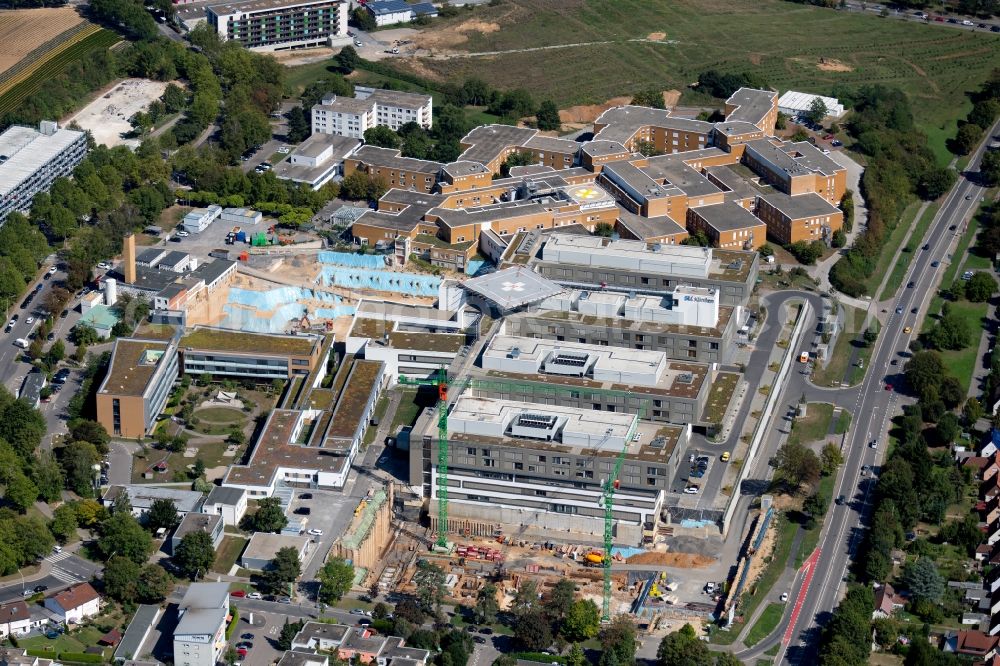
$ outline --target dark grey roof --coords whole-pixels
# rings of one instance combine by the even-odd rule
[[[351,158],[370,166],[381,167],[424,173],[431,175],[437,175],[443,166],[440,162],[401,157],[401,151],[369,145],[365,145],[356,150]]]
[[[191,256],[188,253],[177,251],[171,251],[161,258],[159,263],[164,265],[173,266]]]
[[[492,124],[479,126],[470,131],[461,141],[462,144],[470,146],[459,156],[459,160],[469,160],[481,163],[487,164],[495,159],[506,149],[513,146],[523,146],[526,142],[537,134],[537,130],[528,128],[521,128],[513,126]]]
[[[773,207],[792,219],[832,215],[840,212],[838,208],[817,194],[812,192],[793,196],[782,193],[765,194],[759,195],[759,199],[764,200]]]
[[[134,283],[130,284],[125,281],[124,273],[118,268],[110,270],[105,277],[114,279],[124,288],[129,288],[154,293],[158,292],[179,278],[176,272],[141,266],[136,266],[136,279]]]
[[[19,397],[34,405],[40,400],[40,391],[44,388],[45,382],[45,377],[39,370],[33,370],[24,379],[20,392]]]
[[[742,121],[759,126],[766,115],[774,107],[777,97],[777,93],[770,91],[748,88],[741,88],[732,94],[725,103],[738,106],[727,117],[726,121]]]
[[[189,287],[181,282],[175,282],[167,286],[159,292],[157,294],[158,297],[170,299],[184,292]]]
[[[148,632],[159,616],[160,608],[155,605],[139,605],[114,653],[115,660],[133,660],[137,655]]]
[[[205,263],[196,268],[191,274],[196,277],[204,280],[206,285],[210,285],[217,281],[227,270],[236,265],[236,262],[222,259],[215,259],[214,261]]]
[[[161,248],[147,248],[138,254],[136,260],[138,263],[151,264],[158,261],[166,252]]]
[[[504,310],[512,310],[522,306],[538,302],[563,291],[563,287],[523,266],[516,266],[467,280],[461,286],[485,298]]]
[[[696,170],[684,163],[683,152],[673,155],[667,155],[650,158],[647,166],[642,168],[645,173],[658,182],[668,181],[669,184],[679,189],[690,198],[718,194],[721,190]]]
[[[764,222],[736,203],[728,202],[724,203],[691,208],[692,212],[702,218],[705,222],[718,231],[730,231],[763,225]]]
[[[685,228],[667,216],[661,216],[650,218],[641,216],[619,207],[618,212],[618,222],[639,239],[643,240],[687,232]],[[558,228],[559,233],[563,232],[565,228]]]
[[[246,493],[246,489],[222,486],[217,486],[212,489],[206,500],[205,505],[221,504],[228,505],[236,505],[242,496]]]

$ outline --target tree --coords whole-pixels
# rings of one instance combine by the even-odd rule
[[[107,510],[99,503],[95,500],[91,499],[84,499],[72,502],[68,505],[73,507],[79,526],[86,528],[91,528],[107,518]]]
[[[953,169],[938,167],[927,169],[922,175],[918,183],[917,188],[921,197],[927,200],[933,200],[938,198],[948,192],[957,180],[957,174]]]
[[[940,318],[926,335],[927,343],[934,348],[940,350],[960,350],[970,345],[972,341],[972,331],[967,320],[957,311],[952,308],[950,303],[945,302]]]
[[[49,524],[49,528],[55,538],[61,543],[65,543],[75,533],[78,526],[76,512],[72,505],[68,504],[62,504],[53,511],[53,517]]]
[[[945,408],[950,410],[956,408],[960,405],[965,397],[966,392],[958,378],[950,375],[943,378],[938,389],[939,397]]]
[[[187,96],[183,89],[172,83],[167,85],[161,98],[165,106],[167,113],[176,113],[184,109],[187,103]]]
[[[993,187],[1000,183],[1000,151],[994,150],[986,152],[981,159],[980,168],[980,176],[985,186]]]
[[[539,605],[537,586],[534,581],[529,580],[521,582],[518,588],[513,601],[510,606],[510,610],[516,617],[540,610]]]
[[[34,483],[24,474],[18,470],[11,477],[7,482],[3,499],[20,513],[24,513],[28,507],[33,505],[38,496],[38,490]]]
[[[160,498],[154,500],[144,515],[146,527],[150,530],[154,532],[161,528],[169,530],[175,526],[180,522],[176,508],[173,501],[169,499]]]
[[[385,148],[398,149],[401,144],[400,138],[392,129],[385,125],[378,125],[364,131],[364,140],[366,144]]]
[[[771,463],[782,478],[795,489],[802,485],[815,483],[819,478],[821,467],[819,459],[813,451],[797,441],[789,441],[780,447]]]
[[[555,103],[550,100],[544,100],[540,105],[535,115],[538,129],[545,131],[558,130],[561,128],[561,122],[559,114],[559,110]]]
[[[288,130],[287,137],[290,142],[297,143],[302,142],[310,136],[311,132],[311,124],[302,106],[294,106],[288,113]]]
[[[988,130],[993,124],[1000,112],[1000,102],[993,99],[987,99],[975,103],[972,109],[967,116],[967,121],[978,126],[984,130]]]
[[[315,576],[320,583],[320,601],[327,604],[333,604],[340,600],[351,588],[355,574],[354,567],[342,558],[338,557],[327,561]]]
[[[690,624],[686,624],[679,630],[669,634],[662,639],[657,651],[657,658],[659,666],[696,666],[711,663],[712,655],[706,644],[698,639],[694,629]]]
[[[491,666],[517,666],[517,659],[509,654],[505,654],[501,653],[495,658],[491,664]]]
[[[353,46],[348,45],[343,47],[337,55],[333,59],[334,65],[339,72],[344,75],[352,73],[357,66],[361,61],[360,57]]]
[[[665,109],[662,90],[654,88],[646,88],[636,93],[631,102],[632,105],[649,107],[659,109]]]
[[[901,577],[901,581],[914,597],[935,603],[939,601],[944,591],[945,581],[939,572],[936,563],[930,558],[925,556],[907,564],[904,568]]]
[[[78,418],[70,421],[68,425],[71,440],[88,442],[94,445],[98,452],[103,454],[108,452],[108,447],[110,440],[110,436],[103,425],[93,420]]]
[[[40,412],[23,400],[14,400],[6,405],[0,413],[0,438],[9,443],[17,454],[24,460],[28,459],[40,443],[46,431],[45,421]]]
[[[822,255],[826,247],[823,241],[811,241],[813,242],[797,241],[787,246],[786,249],[801,263],[807,265],[813,265]]]
[[[605,654],[614,653],[614,663],[624,666],[630,666],[635,663],[636,641],[636,630],[634,622],[628,615],[622,614],[612,618],[609,624],[601,631],[600,638],[602,649]]]
[[[600,612],[595,603],[589,599],[574,601],[560,627],[560,632],[565,639],[572,641],[581,641],[591,638],[596,635],[600,626]]]
[[[364,7],[358,6],[351,11],[351,22],[359,28],[367,32],[369,32],[377,29],[377,25],[374,16],[367,11]]]
[[[445,572],[438,566],[422,560],[418,564],[417,571],[413,577],[416,588],[418,602],[423,612],[437,616],[444,597]]]
[[[244,516],[242,528],[247,531],[279,533],[287,523],[287,518],[281,508],[280,498],[274,497],[267,497],[258,501],[258,508],[255,514]]]
[[[802,511],[813,519],[819,518],[826,514],[828,500],[820,496],[819,492],[815,492],[807,497],[803,502]],[[812,524],[808,526],[811,528]]]
[[[264,577],[267,587],[275,593],[283,591],[301,575],[301,564],[297,550],[292,547],[283,547],[278,550],[269,565]]]
[[[103,574],[103,581],[105,592],[114,599],[122,603],[133,603],[136,598],[138,581],[141,569],[140,565],[128,557],[115,555],[106,563]]]
[[[173,581],[169,573],[159,564],[151,563],[141,567],[136,587],[137,601],[148,604],[158,604],[166,598],[173,586]]]
[[[425,615],[417,602],[409,598],[405,598],[396,605],[394,611],[394,617],[403,619],[416,626],[421,625],[425,619]]]
[[[97,548],[105,558],[109,558],[114,554],[128,558],[137,563],[144,563],[152,549],[152,540],[149,534],[129,512],[116,512],[102,522],[99,530],[102,537],[97,542]]]
[[[725,652],[719,652],[716,656],[715,666],[742,666],[744,663],[732,654]]]
[[[839,447],[832,442],[828,442],[823,448],[820,455],[821,463],[822,473],[827,476],[835,474],[837,469],[843,462],[843,457]]]
[[[277,646],[279,650],[286,651],[292,649],[292,641],[305,624],[303,620],[299,620],[292,622],[286,617],[277,642]]]
[[[566,616],[575,599],[575,583],[571,580],[567,578],[561,578],[553,588],[548,598],[544,604],[545,610],[549,616],[555,620],[560,620]]]
[[[547,649],[552,644],[552,636],[550,627],[542,611],[536,608],[517,617],[514,629],[514,637],[515,643],[525,650],[536,651]]]
[[[989,273],[982,271],[976,271],[966,283],[965,292],[966,297],[969,301],[978,303],[987,302],[993,294],[997,292],[998,286],[997,282]]]
[[[966,423],[971,425],[976,423],[983,414],[983,410],[980,402],[975,397],[969,397],[963,408],[963,417]]]
[[[862,336],[862,340],[867,348],[873,345],[877,341],[878,337],[878,331],[873,324],[863,332]]]
[[[921,400],[925,400],[932,390],[936,394],[942,378],[947,373],[941,356],[938,352],[929,350],[916,351],[904,367],[904,375],[909,386]]]
[[[847,236],[843,229],[838,229],[833,232],[831,239],[831,247],[836,248],[841,248],[845,246],[847,241]]]
[[[565,655],[563,664],[566,666],[587,666],[588,663],[584,652],[579,643],[572,643],[569,652]]]
[[[185,534],[175,549],[173,556],[174,563],[183,574],[195,581],[208,572],[215,558],[215,553],[211,537],[205,532],[200,530]]]
[[[101,459],[95,447],[88,442],[74,441],[56,450],[59,462],[65,476],[67,488],[83,497],[94,497],[94,473],[93,466]]]
[[[951,145],[952,152],[959,155],[967,155],[972,152],[982,139],[984,134],[983,128],[971,123],[966,123],[959,128],[955,138],[952,140]]]
[[[473,610],[476,623],[482,624],[492,624],[496,621],[499,610],[499,605],[497,601],[497,587],[491,583],[486,583],[480,589],[477,594],[477,598],[475,606]]]
[[[821,98],[815,97],[812,101],[809,110],[803,115],[806,119],[815,124],[821,124],[828,114],[828,110],[825,104]]]
[[[508,155],[501,166],[501,177],[508,177],[510,173],[510,168],[517,166],[529,166],[537,163],[537,159],[534,154],[528,151],[517,151]]]

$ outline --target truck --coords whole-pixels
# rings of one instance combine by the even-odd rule
[[[802,351],[800,354],[799,358],[799,362],[804,363],[808,363],[810,359],[810,353],[807,351]]]

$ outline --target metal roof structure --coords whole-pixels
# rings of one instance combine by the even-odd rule
[[[462,286],[466,289],[490,301],[503,310],[507,311],[538,302],[565,290],[562,286],[523,266],[515,266],[465,281]]]

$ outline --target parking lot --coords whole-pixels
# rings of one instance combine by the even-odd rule
[[[283,625],[287,618],[283,615],[267,613],[256,611],[250,611],[241,616],[239,625],[232,637],[231,643],[234,647],[239,644],[251,643],[252,647],[248,648],[246,656],[241,659],[244,666],[268,666],[276,662],[284,653],[277,648],[277,642]]]
[[[302,580],[313,580],[315,573],[322,565],[335,540],[340,537],[353,518],[353,512],[360,498],[343,495],[337,492],[321,490],[297,490],[288,508],[287,514],[290,521],[300,521],[304,530],[317,529],[323,531],[322,535],[311,536],[315,543],[310,560],[305,563]],[[308,509],[308,514],[297,512]],[[310,596],[315,591],[309,590]]]

